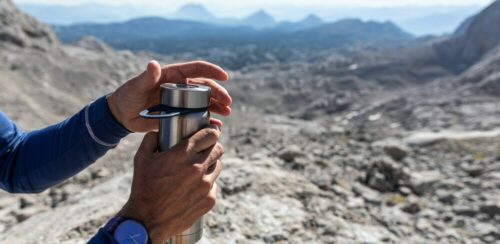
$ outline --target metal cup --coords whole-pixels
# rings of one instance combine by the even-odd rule
[[[152,118],[159,119],[159,147],[160,151],[166,151],[175,145],[180,141],[193,135],[193,134],[209,125],[210,114],[208,108],[210,101],[210,87],[200,85],[172,84],[168,83],[161,86],[161,104],[141,113],[142,118]],[[202,238],[203,230],[203,216],[193,226],[181,233],[174,236],[165,243],[171,244],[193,244],[197,242]],[[151,115],[150,112],[161,112],[156,115]]]

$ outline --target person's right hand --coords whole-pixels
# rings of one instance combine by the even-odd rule
[[[215,182],[221,171],[222,165],[219,160],[224,152],[223,147],[218,142],[220,131],[215,126],[199,131],[190,138],[179,143],[168,151],[164,152],[158,152],[158,134],[154,132],[147,133],[134,159],[134,173],[130,198],[120,213],[124,217],[134,219],[144,224],[153,243],[163,243],[173,235],[178,234],[190,227],[197,220],[215,206],[216,200],[216,186]]]

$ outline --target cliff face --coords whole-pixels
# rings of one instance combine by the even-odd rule
[[[436,45],[436,48],[441,55],[450,63],[460,68],[460,66],[469,66],[478,60],[490,51],[500,44],[500,30],[497,24],[500,23],[500,1],[495,1],[495,2],[475,16],[466,20],[458,29],[454,35],[448,40]]]
[[[31,17],[18,11],[18,10],[10,0],[0,0],[0,42],[4,44],[8,43],[23,47],[31,47],[43,50],[51,49],[58,45],[57,39],[49,27],[37,21]]]

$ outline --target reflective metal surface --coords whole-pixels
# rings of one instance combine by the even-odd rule
[[[209,112],[194,113],[191,113],[186,115],[173,117],[168,119],[160,119],[160,131],[159,135],[160,145],[159,144],[160,151],[165,151],[169,149],[183,139],[189,137],[198,131],[209,125]]]
[[[209,125],[209,121],[210,113],[207,111],[201,112],[193,113],[160,120],[159,136],[160,144],[160,151],[165,151],[172,147],[183,139],[189,137],[201,129]],[[171,107],[194,108],[203,108],[208,107],[210,96],[210,88],[205,86],[197,86],[173,84],[162,84],[161,103]],[[182,233],[171,238],[165,243],[174,244],[193,244],[201,239],[203,231],[203,217],[191,227]]]
[[[169,244],[178,244],[195,243],[201,239],[202,238],[203,230],[203,218],[201,218],[191,227],[187,230],[182,233],[183,234],[173,236],[169,241],[166,242]]]
[[[166,83],[161,85],[162,92],[161,93],[161,104],[163,104],[171,107],[186,108],[203,108],[208,106],[210,97],[210,87],[199,85],[175,84],[170,83]]]

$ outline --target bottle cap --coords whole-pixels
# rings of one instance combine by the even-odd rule
[[[161,85],[161,104],[171,107],[180,108],[205,108],[209,106],[210,100],[211,87],[201,85],[183,84],[166,83]]]

